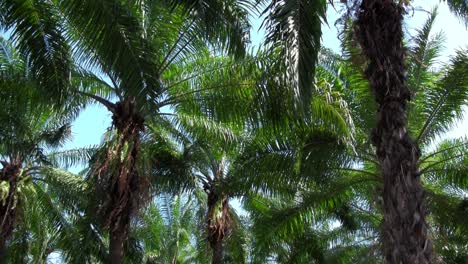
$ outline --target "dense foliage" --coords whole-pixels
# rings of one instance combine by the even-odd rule
[[[463,117],[468,97],[468,49],[458,50],[446,64],[438,58],[443,47],[443,33],[432,32],[438,9],[430,10],[427,21],[411,35],[403,35],[403,21],[411,1],[374,0],[341,1],[344,16],[340,19],[342,47],[340,54],[321,46],[322,24],[327,23],[326,10],[339,4],[322,0],[251,0],[154,1],[99,0],[0,0],[0,141],[0,263],[50,263],[54,257],[61,263],[432,263],[468,263],[468,142],[466,138],[444,139],[445,133]],[[71,124],[90,104],[98,104],[108,111],[112,120],[99,145],[76,149],[67,149],[73,132]],[[266,38],[258,50],[250,49],[251,18],[263,21]],[[468,20],[466,1],[446,1],[456,16],[466,24]]]

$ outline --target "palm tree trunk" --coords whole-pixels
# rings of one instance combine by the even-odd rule
[[[212,264],[219,264],[223,263],[223,249],[222,240],[217,239],[215,242],[212,246],[213,251]]]
[[[377,125],[373,132],[372,141],[376,148],[384,181],[383,199],[384,203],[384,218],[382,234],[384,255],[387,263],[413,263],[418,264],[431,263],[431,257],[432,245],[427,236],[427,225],[425,219],[427,213],[424,201],[424,191],[421,184],[418,163],[420,152],[418,147],[407,133],[407,119],[406,112],[407,104],[410,99],[410,91],[405,83],[406,70],[404,66],[405,50],[403,43],[402,21],[404,9],[392,0],[363,0],[357,15],[356,28],[356,36],[369,63],[365,73],[369,81],[378,106]]]
[[[3,264],[7,262],[5,262],[6,256],[6,247],[5,249],[6,240],[2,237],[0,237],[0,264]]]
[[[116,230],[112,230],[108,233],[110,233],[109,258],[109,264],[119,264],[123,263],[124,251],[124,243],[126,239],[125,231],[122,227],[118,227]]]
[[[230,217],[228,199],[226,195],[222,194],[218,194],[212,189],[208,194],[208,217],[207,221],[208,225],[208,240],[210,244],[212,251],[212,264],[219,264],[223,263],[223,241],[226,234],[230,229],[231,221]],[[217,213],[221,210],[221,214]]]
[[[137,162],[140,145],[140,134],[144,129],[144,120],[136,111],[134,99],[116,103],[109,107],[113,115],[113,125],[117,128],[118,142],[116,146],[108,150],[107,155],[103,163],[99,165],[96,171],[97,175],[110,173],[108,178],[102,179],[106,182],[97,185],[107,187],[101,191],[106,194],[105,200],[107,204],[105,216],[106,220],[105,227],[109,229],[110,244],[109,263],[116,264],[123,263],[124,251],[124,244],[127,239],[127,235],[129,231],[132,214],[138,210],[138,206],[143,206],[147,199],[148,185],[144,184],[137,171]],[[112,160],[118,160],[117,170],[113,171],[109,171],[109,165]],[[126,145],[128,150],[124,150]]]
[[[20,169],[19,162],[14,162],[12,163],[4,163],[1,171],[0,172],[0,181],[6,181],[9,185],[9,189],[8,194],[5,201],[0,202],[0,264],[5,262],[6,255],[6,243],[11,236],[13,232],[16,222],[16,217],[18,204],[15,205],[15,197],[17,193],[17,185],[20,173]]]

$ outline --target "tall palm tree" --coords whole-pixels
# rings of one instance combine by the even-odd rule
[[[175,190],[180,184],[182,189],[188,183],[186,175],[190,174],[187,163],[193,160],[186,156],[178,157],[174,140],[183,144],[189,143],[188,138],[201,134],[215,141],[223,140],[232,141],[234,137],[233,127],[242,127],[243,117],[248,111],[237,106],[235,111],[227,108],[226,102],[230,102],[244,106],[245,98],[249,98],[251,93],[249,88],[253,85],[252,81],[244,78],[252,67],[247,63],[240,63],[229,59],[213,57],[205,52],[204,55],[184,65],[185,67],[174,67],[166,72],[167,76],[166,81],[171,88],[161,105],[167,104],[174,107],[174,112],[163,113],[150,117],[145,124],[147,130],[142,137],[140,148],[140,159],[134,166],[141,174],[141,180],[148,184],[148,199],[154,194],[166,190]],[[107,217],[101,213],[108,208],[106,194],[101,187],[106,185],[95,177],[95,167],[100,168],[102,159],[115,142],[115,133],[111,129],[107,134],[103,145],[91,161],[88,180],[95,194],[88,197],[100,197],[97,202],[90,201],[89,205],[99,212],[102,227],[102,220],[106,221]],[[87,84],[97,84],[89,87],[99,92],[107,88],[104,83],[91,81]],[[113,104],[102,97],[91,94],[86,89],[86,95],[108,104]],[[232,122],[228,125],[219,123],[217,119]],[[86,212],[94,215],[95,211],[91,210]],[[84,83],[93,78],[85,78]],[[111,160],[110,166],[116,166]],[[138,229],[138,220],[135,225]],[[255,63],[255,58],[250,63]],[[241,125],[237,125],[240,119]]]
[[[14,91],[7,92],[8,86],[2,90],[2,97],[9,99],[3,101],[8,107],[2,109],[2,118],[2,123],[7,124],[11,129],[1,131],[2,142],[1,147],[1,162],[2,166],[1,173],[2,194],[1,217],[1,231],[2,235],[0,251],[2,255],[2,259],[6,259],[6,244],[12,236],[17,224],[30,221],[21,218],[29,216],[28,211],[34,213],[35,200],[40,194],[36,180],[42,181],[37,176],[42,174],[42,168],[51,164],[45,153],[45,150],[62,146],[66,138],[70,138],[70,116],[56,118],[55,113],[35,107],[33,103],[26,101],[35,100],[30,98],[20,100],[18,96],[23,97],[28,95],[27,90],[20,91],[20,87],[13,87]]]
[[[17,223],[21,213],[27,206],[26,195],[31,187],[31,177],[37,174],[41,166],[47,165],[48,161],[44,153],[45,148],[55,148],[61,146],[70,135],[70,122],[76,116],[72,105],[67,109],[61,111],[53,110],[39,103],[44,100],[37,87],[42,82],[35,79],[34,75],[30,74],[31,68],[10,42],[1,38],[0,55],[0,80],[2,84],[1,97],[3,107],[0,116],[4,129],[0,132],[1,144],[0,143],[2,169],[1,170],[2,200],[0,212],[0,230],[1,234],[0,245],[0,254],[3,260],[6,250],[5,245],[11,236]]]
[[[227,144],[220,144],[210,139],[210,144],[204,140],[197,140],[188,146],[185,151],[190,155],[193,160],[193,165],[195,186],[206,195],[203,198],[205,212],[203,216],[206,224],[205,227],[207,240],[211,249],[212,255],[211,259],[213,263],[225,263],[228,256],[241,258],[232,259],[236,263],[241,263],[246,262],[243,244],[241,240],[234,241],[231,239],[243,237],[237,233],[242,232],[241,224],[238,216],[230,203],[233,198],[235,198],[235,194],[229,192],[227,187],[236,173],[230,165],[234,156],[234,152],[228,149]],[[235,251],[230,252],[225,250],[226,246],[233,243],[237,246],[229,247]]]
[[[154,176],[154,182],[156,190],[176,191],[185,191],[194,194],[200,200],[203,220],[204,240],[207,240],[212,253],[211,263],[222,263],[231,259],[236,263],[246,262],[244,249],[239,244],[243,236],[239,218],[231,208],[229,200],[240,194],[230,192],[228,187],[232,181],[235,173],[230,165],[238,154],[240,141],[239,134],[244,130],[247,123],[247,118],[255,108],[253,99],[258,91],[254,90],[256,73],[260,72],[255,65],[260,59],[251,57],[251,60],[238,63],[227,68],[223,68],[222,72],[213,71],[199,79],[193,84],[176,85],[171,93],[184,95],[185,99],[177,102],[174,113],[166,126],[161,128],[161,123],[154,124],[152,134],[160,138],[164,135],[171,136],[166,140],[178,142],[172,144],[182,146],[181,154],[176,163],[169,166],[175,168],[171,174],[164,171],[170,168],[162,164],[175,162],[167,159],[170,155],[158,153],[160,147],[154,146],[155,150],[153,165],[155,169]],[[231,60],[224,58],[208,58],[192,65],[197,68],[204,65],[210,67],[218,65],[229,65]],[[204,90],[191,94],[191,86],[200,87]],[[185,71],[192,74],[192,68],[188,67]],[[223,88],[211,89],[211,87],[232,87],[227,89]]]
[[[453,78],[457,76],[463,76],[462,72],[466,71],[466,51],[458,51],[450,63],[440,70],[435,67],[443,41],[443,34],[430,34],[436,15],[434,10],[426,23],[409,42],[409,50],[406,65],[408,65],[408,88],[413,95],[413,99],[408,106],[408,132],[414,137],[421,148],[421,159],[418,165],[421,169],[421,176],[422,184],[428,199],[428,208],[432,214],[428,219],[430,237],[439,237],[438,233],[447,222],[454,224],[446,229],[463,230],[464,223],[458,220],[457,215],[461,212],[457,207],[463,197],[449,190],[464,188],[463,182],[451,177],[463,174],[465,152],[463,140],[444,142],[434,145],[438,137],[443,135],[462,115],[462,107],[466,102],[466,78]],[[364,136],[370,133],[374,122],[369,110],[376,107],[369,103],[372,96],[367,90],[369,86],[363,78],[362,71],[363,67],[362,60],[355,57],[360,55],[352,50],[350,60],[354,66],[344,66],[334,69],[343,77],[339,77],[351,93],[345,96],[353,109],[353,115],[358,121],[360,134]],[[381,168],[370,144],[366,143],[357,145],[357,164],[361,164],[365,174],[371,173],[381,177]],[[371,212],[383,211],[383,207],[378,194],[382,189],[377,186],[372,189],[362,189],[361,195],[368,201],[355,204]],[[442,244],[448,247],[457,247],[457,242],[435,239],[435,254],[433,261],[446,257]],[[445,161],[440,163],[430,164],[432,159]],[[444,166],[444,169],[432,170],[433,166]],[[445,197],[447,203],[443,205],[441,197]],[[435,179],[440,179],[436,184]]]
[[[191,8],[180,7],[178,2],[172,5],[151,1],[141,1],[130,4],[125,4],[119,1],[58,1],[59,8],[64,13],[68,23],[70,35],[77,44],[76,57],[85,62],[84,66],[91,66],[91,70],[98,69],[106,75],[113,85],[107,85],[98,78],[93,78],[112,93],[119,100],[115,103],[85,90],[78,93],[92,98],[103,104],[113,115],[113,126],[116,132],[113,137],[114,144],[107,144],[107,151],[101,154],[92,172],[97,178],[97,183],[102,189],[106,201],[100,210],[103,214],[104,224],[110,232],[110,252],[109,263],[121,263],[123,256],[123,246],[127,236],[132,214],[136,212],[138,204],[143,205],[143,199],[147,193],[137,168],[142,135],[145,131],[145,124],[148,120],[160,118],[161,107],[174,104],[173,98],[167,98],[171,85],[164,82],[164,76],[167,71],[177,66],[187,64],[185,60],[201,49],[207,54],[205,40],[224,40],[220,43],[214,42],[214,47],[221,46],[238,52],[242,50],[248,28],[246,21],[246,13],[234,2],[223,6],[223,17],[211,10],[203,10],[192,11]],[[186,79],[178,79],[180,83],[189,82],[195,77],[185,76]],[[208,18],[214,15],[216,23],[211,23]],[[226,17],[236,22],[226,21]]]
[[[443,42],[443,34],[430,34],[436,15],[434,10],[424,25],[409,42],[409,50],[406,65],[408,65],[408,88],[414,97],[408,106],[408,132],[415,138],[421,149],[421,159],[418,165],[420,167],[422,184],[428,200],[428,207],[432,215],[428,218],[429,230],[432,237],[438,237],[434,242],[435,255],[431,261],[436,261],[449,256],[442,250],[443,246],[458,248],[456,240],[441,240],[439,232],[445,233],[444,229],[449,230],[456,230],[457,236],[463,234],[463,221],[459,221],[458,215],[462,213],[457,206],[461,206],[463,198],[455,190],[463,189],[466,185],[455,175],[463,175],[465,166],[464,157],[466,157],[465,143],[463,139],[438,143],[434,146],[438,136],[443,136],[453,123],[460,119],[463,113],[462,106],[467,103],[466,80],[462,72],[466,72],[466,51],[458,51],[449,64],[439,70],[434,70]],[[371,98],[371,94],[365,92],[367,85],[362,79],[361,72],[364,66],[360,64],[356,67],[346,67],[353,70],[343,70],[343,76],[347,74],[352,76],[347,82],[350,89],[361,95],[362,100],[353,103],[355,110]],[[361,153],[358,163],[364,164],[365,173],[382,174],[378,170],[382,170],[380,166],[370,164],[378,160],[372,153],[372,148],[368,145],[361,145],[357,151]],[[373,116],[369,115],[369,111],[353,112],[363,125],[360,129],[366,134],[371,132]],[[376,208],[381,208],[382,204],[369,201],[366,205]],[[369,191],[368,197],[375,197],[375,191]],[[355,63],[361,61],[358,59],[350,59]],[[357,96],[349,95],[350,101]],[[445,169],[434,169],[441,165]],[[434,160],[443,160],[439,164]],[[450,221],[451,225],[446,226]],[[361,157],[366,157],[367,161]]]
[[[408,103],[411,98],[411,91],[407,85],[405,59],[406,53],[403,43],[402,21],[405,8],[403,0],[399,2],[384,0],[375,1],[363,0],[360,5],[356,17],[355,26],[356,38],[368,63],[365,73],[374,94],[374,98],[377,104],[377,125],[372,134],[372,142],[375,146],[377,155],[384,181],[383,191],[384,211],[383,237],[385,257],[386,261],[392,263],[432,263],[432,243],[427,234],[427,209],[424,199],[425,194],[421,182],[421,172],[419,168],[419,160],[421,153],[417,142],[410,137],[407,124],[407,113]],[[456,11],[462,15],[467,13]]]
[[[362,74],[363,64],[352,43],[345,43],[345,49],[350,56],[349,61],[344,62],[336,55],[324,52],[317,70],[317,80],[322,84],[329,85],[332,91],[344,98],[355,124],[355,132],[352,145],[353,149],[344,153],[349,157],[343,162],[321,169],[331,174],[339,173],[338,183],[347,182],[346,187],[338,190],[335,196],[336,200],[343,196],[345,203],[335,201],[337,208],[328,212],[325,225],[312,228],[310,222],[304,220],[307,211],[318,218],[323,209],[319,206],[315,205],[306,197],[314,197],[316,190],[304,190],[304,194],[297,196],[290,200],[281,196],[281,200],[271,200],[260,197],[247,203],[247,208],[251,209],[254,223],[253,233],[256,241],[261,262],[272,252],[276,253],[277,261],[289,263],[292,257],[304,256],[307,252],[305,243],[299,243],[291,234],[300,239],[312,238],[310,231],[321,241],[332,239],[332,246],[310,242],[310,246],[316,245],[317,255],[307,257],[301,260],[307,262],[316,256],[333,262],[341,260],[368,263],[372,260],[378,263],[382,261],[381,253],[380,226],[382,220],[381,187],[382,180],[377,159],[372,153],[373,149],[366,139],[374,122],[371,109],[376,109],[371,100],[372,95],[368,89],[369,85]],[[438,238],[435,244],[438,260],[463,259],[463,245],[459,243],[466,235],[465,223],[463,219],[464,209],[463,190],[467,187],[463,178],[466,172],[466,142],[462,139],[442,142],[433,148],[433,142],[446,131],[463,114],[462,107],[467,101],[466,80],[462,72],[466,72],[466,51],[459,51],[449,64],[439,70],[434,70],[443,40],[443,34],[430,34],[436,15],[434,10],[426,23],[411,39],[408,60],[409,73],[408,78],[409,88],[414,94],[414,100],[409,106],[409,132],[419,138],[422,151],[421,168],[423,183],[429,199],[429,208],[433,214],[429,220],[431,236]],[[338,220],[342,225],[330,232],[329,226],[331,219]],[[268,169],[282,168],[281,163],[276,159],[274,164],[281,164],[276,167],[269,165]],[[300,218],[306,225],[298,224]],[[334,190],[334,186],[328,186],[328,190]],[[455,239],[448,239],[450,233]],[[348,177],[356,181],[347,181]],[[277,220],[281,214],[283,220]],[[279,232],[272,232],[276,227]],[[284,182],[281,186],[288,186]],[[358,181],[367,179],[371,181]],[[263,167],[257,164],[257,168]]]

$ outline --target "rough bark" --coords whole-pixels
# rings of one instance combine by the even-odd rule
[[[369,81],[378,106],[377,123],[372,136],[372,141],[375,146],[384,182],[383,198],[384,204],[384,218],[382,234],[383,244],[383,252],[387,263],[399,263],[418,264],[431,263],[432,245],[427,235],[427,225],[425,219],[427,213],[424,198],[424,191],[421,183],[418,162],[420,155],[419,148],[407,133],[407,120],[406,109],[411,94],[405,83],[406,70],[404,65],[405,49],[403,45],[402,20],[404,9],[392,0],[363,0],[357,15],[356,28],[356,36],[360,44],[361,48],[369,63],[365,73]]]
[[[8,194],[5,200],[0,202],[0,264],[6,257],[6,243],[11,236],[15,227],[18,204],[15,200],[16,199],[17,185],[20,176],[20,165],[19,161],[15,161],[11,163],[6,163],[2,165],[4,166],[0,172],[0,181],[6,181],[9,185],[9,189]]]
[[[126,231],[124,226],[120,227],[116,227],[116,229],[110,231],[110,243],[109,248],[110,252],[109,257],[109,264],[119,264],[123,263],[124,253],[124,243],[126,239]]]
[[[5,260],[7,256],[6,255],[6,250],[5,246],[6,242],[4,238],[2,236],[0,239],[0,264],[2,264],[6,263],[6,260]]]
[[[227,196],[223,194],[218,194],[212,189],[208,194],[208,217],[207,221],[208,227],[208,240],[213,253],[212,258],[212,264],[219,264],[223,263],[223,241],[230,229],[231,222],[229,210],[229,205]],[[217,214],[220,209],[221,214]]]
[[[103,186],[101,192],[106,196],[103,198],[105,201],[101,209],[104,213],[105,225],[109,230],[110,242],[109,263],[122,263],[124,255],[124,246],[130,226],[131,215],[142,205],[147,190],[143,187],[137,169],[137,162],[140,145],[140,135],[144,128],[144,120],[138,113],[135,108],[135,102],[132,100],[125,101],[116,103],[112,108],[113,116],[113,125],[117,128],[118,140],[115,146],[108,149],[104,160],[97,169],[96,173],[100,182],[99,186]],[[117,163],[117,167],[113,169],[110,168],[112,163]]]
[[[223,245],[221,240],[217,240],[212,246],[213,254],[212,260],[212,264],[219,264],[223,263]]]

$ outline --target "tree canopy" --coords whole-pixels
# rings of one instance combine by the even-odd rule
[[[61,263],[464,263],[468,261],[468,138],[448,138],[446,133],[464,117],[468,100],[468,48],[457,49],[449,60],[441,60],[445,32],[433,32],[439,9],[427,10],[427,20],[414,31],[406,32],[404,22],[413,7],[411,1],[374,0],[339,1],[187,0],[156,1],[98,0],[0,0],[0,181],[0,263],[49,263],[54,256]],[[99,104],[112,118],[99,144],[80,148],[68,148],[74,133],[73,123],[90,104]],[[340,29],[341,51],[328,50],[322,38],[324,25],[334,24]],[[442,1],[463,24],[467,24],[468,7],[465,1]],[[259,48],[253,50],[250,37],[253,21],[260,21],[266,36]],[[326,16],[329,9],[343,10],[336,23]]]

